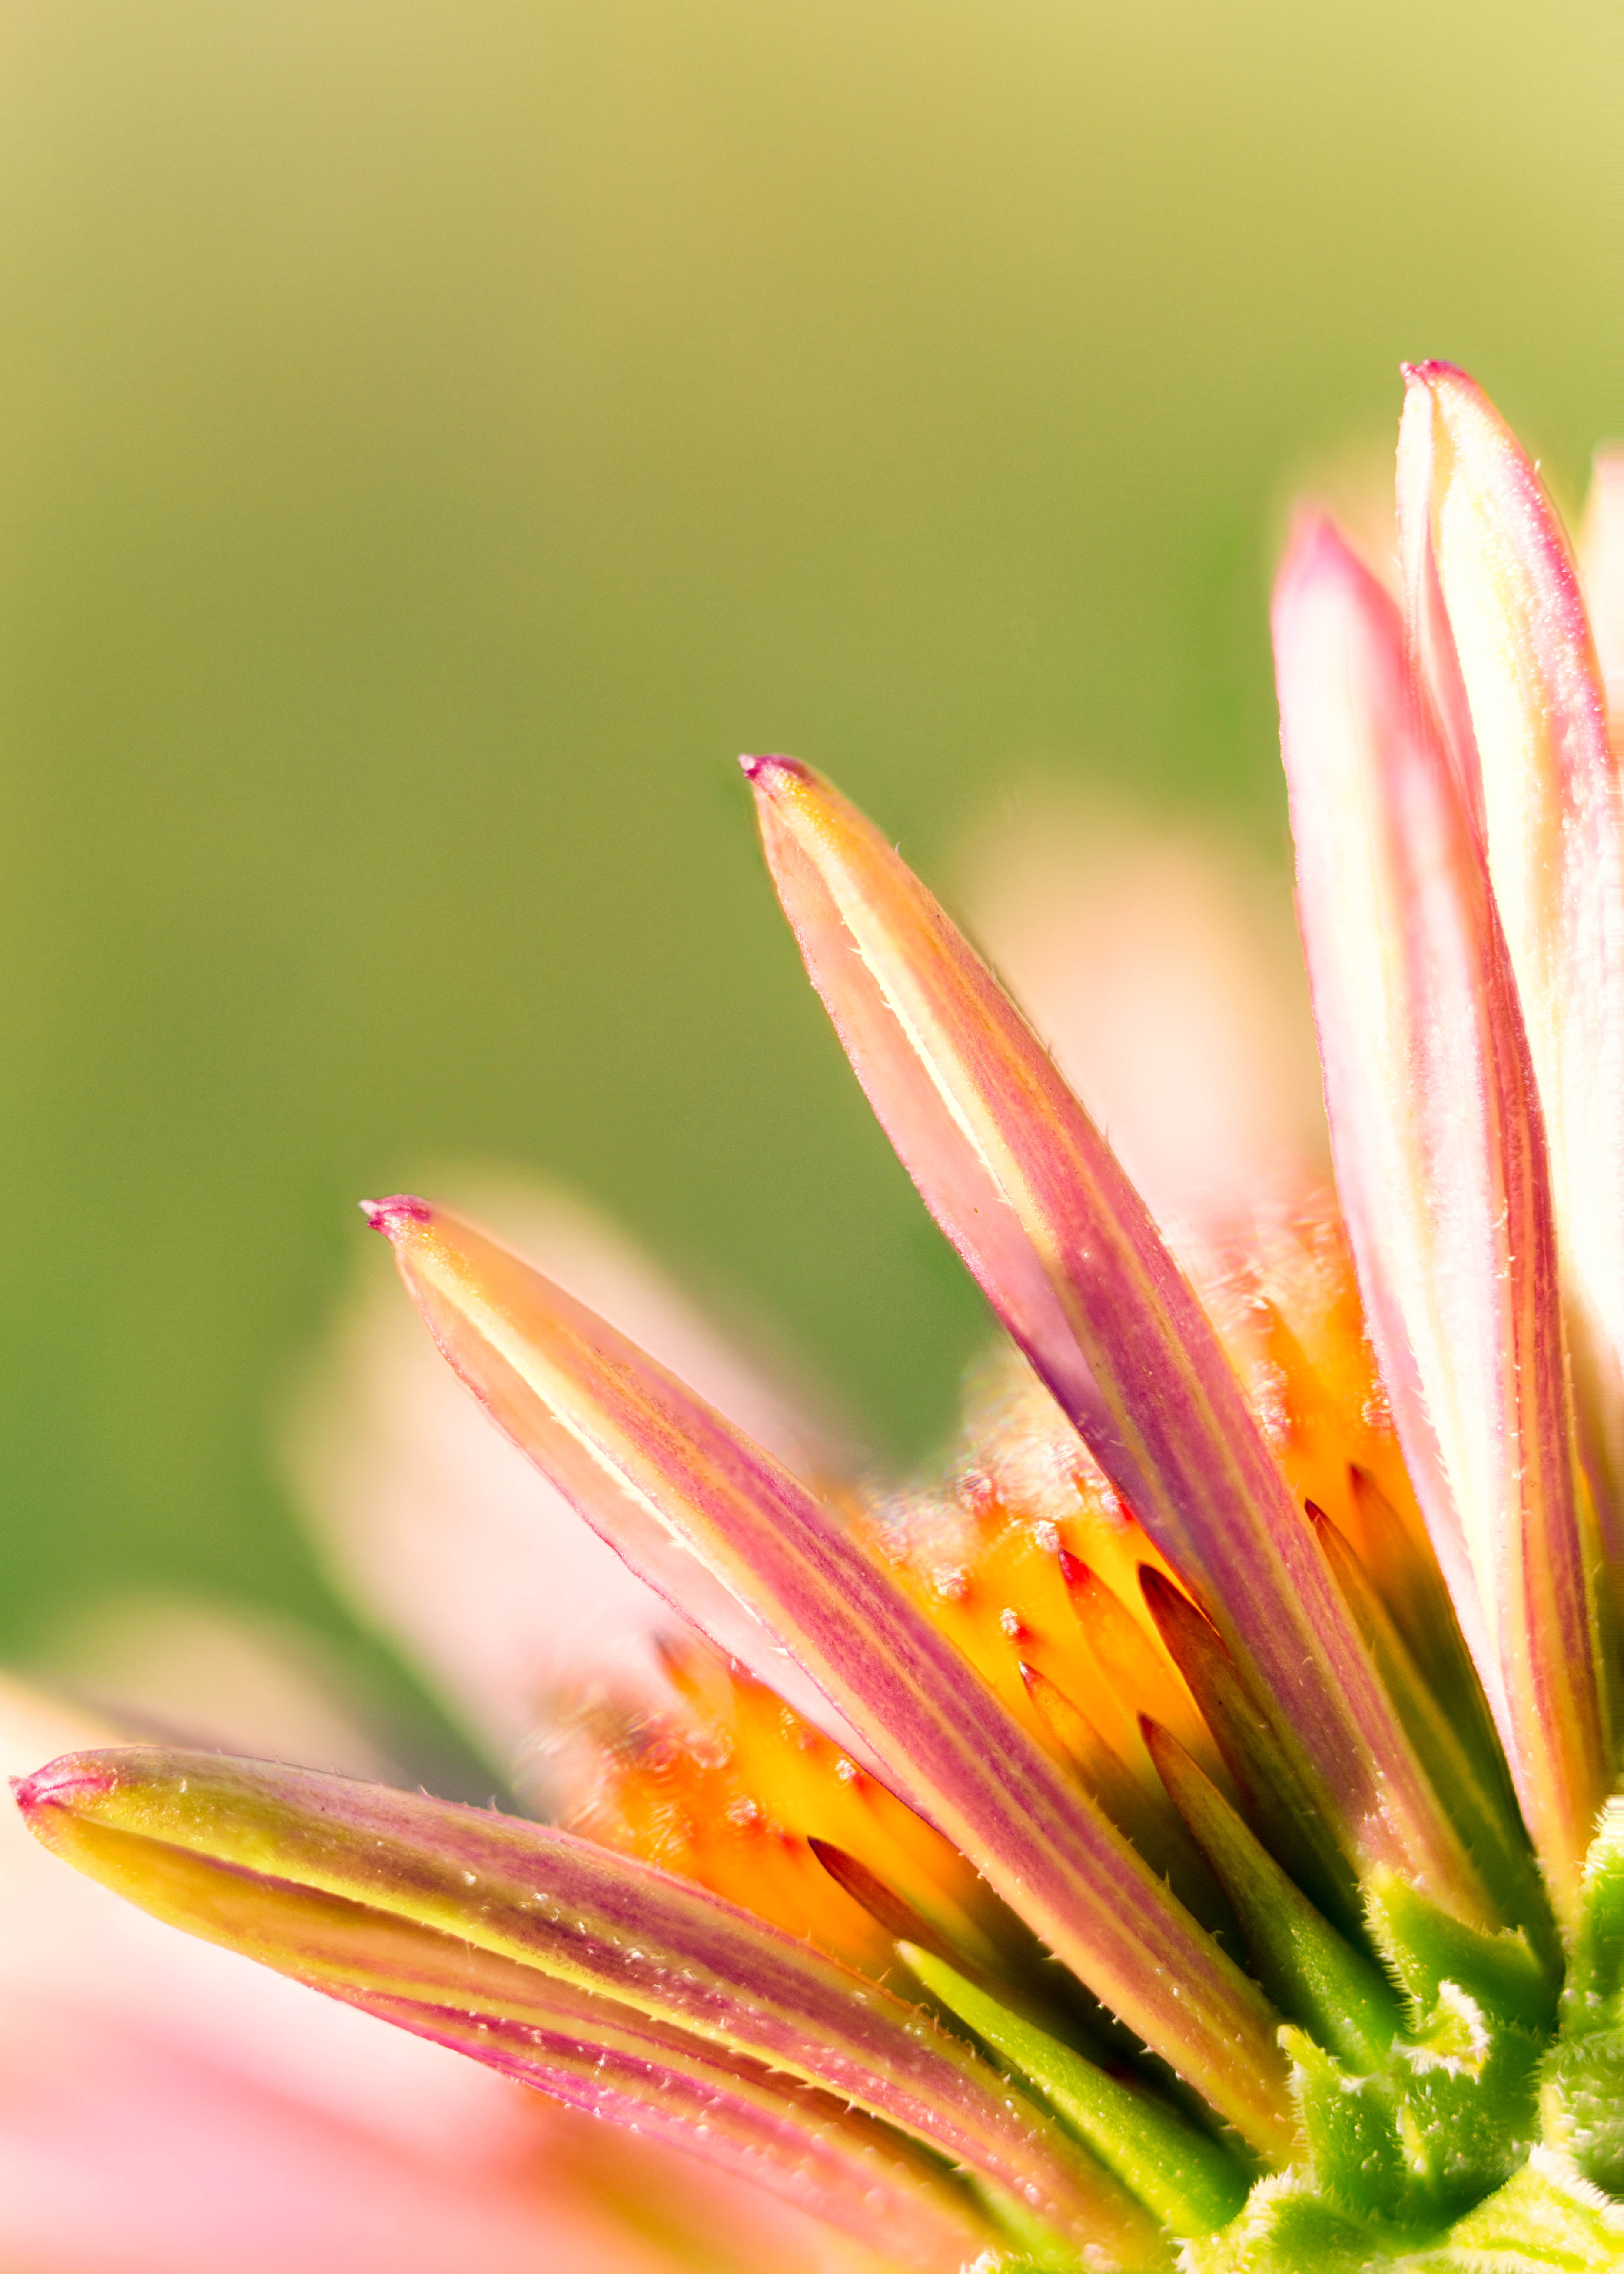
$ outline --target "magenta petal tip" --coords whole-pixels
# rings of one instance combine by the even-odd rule
[[[410,1223],[427,1223],[432,1220],[432,1210],[428,1203],[412,1195],[396,1193],[380,1200],[363,1199],[358,1204],[370,1228],[393,1239],[403,1225]]]
[[[87,1769],[79,1756],[69,1754],[49,1763],[32,1773],[8,1780],[19,1810],[29,1819],[42,1807],[69,1805],[81,1799],[100,1797],[111,1789],[115,1780],[105,1769]]]

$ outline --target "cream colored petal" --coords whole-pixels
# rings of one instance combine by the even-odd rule
[[[959,871],[969,925],[1161,1222],[1201,1221],[1300,1187],[1325,1171],[1327,1153],[1312,1020],[1292,925],[1289,880],[1218,831],[1158,824],[1120,802],[1042,787],[1003,805],[969,833]]]
[[[1620,1609],[1624,1610],[1624,785],[1610,740],[1598,656],[1567,536],[1534,464],[1482,390],[1452,365],[1410,366],[1398,457],[1398,495],[1408,636],[1483,842],[1515,978],[1545,1126],[1580,1437]]]
[[[1579,567],[1607,697],[1613,747],[1617,749],[1624,734],[1624,443],[1613,443],[1598,451],[1581,538]]]
[[[1545,1139],[1507,946],[1462,788],[1410,669],[1400,613],[1323,517],[1304,516],[1277,582],[1274,621],[1282,740],[1297,858],[1299,918],[1313,987],[1338,1175],[1367,1315],[1413,1481],[1499,1725],[1526,1819],[1560,1912],[1572,1918],[1583,1860],[1608,1774],[1556,1269],[1556,1236]]]

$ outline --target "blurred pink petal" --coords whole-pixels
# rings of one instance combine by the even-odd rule
[[[399,1300],[396,1284],[368,1241],[365,1284],[326,1356],[290,1437],[295,1480],[339,1588],[366,1618],[376,1621],[427,1674],[503,1777],[558,1691],[596,1684],[655,1688],[650,1638],[673,1623],[671,1607],[584,1524],[566,1500],[483,1419]],[[796,1465],[823,1465],[821,1435],[625,1238],[575,1198],[534,1186],[489,1193],[485,1202],[494,1225],[540,1259],[553,1275],[668,1363],[761,1442]],[[825,1725],[829,1709],[763,1636],[754,1646],[775,1687]],[[748,1659],[750,1638],[741,1631],[730,1643]]]
[[[1161,1223],[1237,1212],[1322,1176],[1327,1149],[1312,1020],[1291,922],[1288,879],[1206,829],[1154,826],[1124,806],[1040,791],[977,825],[963,886],[972,929]]]
[[[1608,703],[1612,738],[1616,751],[1624,741],[1624,444],[1613,444],[1597,454],[1580,546],[1580,569]]]
[[[145,1593],[106,1599],[73,1616],[46,1637],[37,1658],[53,1681],[59,1680],[139,1738],[184,1743],[389,1781],[392,1770],[376,1744],[347,1709],[342,1672],[327,1659],[318,1638],[262,1611],[180,1597]]]

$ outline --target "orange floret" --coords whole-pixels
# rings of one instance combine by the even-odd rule
[[[1217,1245],[1200,1259],[1184,1258],[1299,1501],[1315,1502],[1348,1540],[1380,1594],[1395,1608],[1438,1597],[1436,1562],[1406,1472],[1365,1323],[1351,1255],[1334,1201],[1327,1194],[1297,1206],[1258,1211],[1242,1234]]]
[[[662,1653],[673,1697],[669,1710],[657,1714],[597,1709],[586,1716],[566,1761],[569,1828],[687,1876],[869,1972],[880,1974],[891,1965],[891,1939],[820,1863],[808,1842],[816,1839],[851,1856],[929,1923],[944,1942],[978,1964],[994,1963],[998,1906],[957,1851],[838,1746],[758,1681],[695,1638],[667,1643]]]
[[[1146,1602],[1142,1567],[1177,1580],[1023,1359],[1006,1345],[973,1379],[961,1440],[932,1483],[851,1510],[853,1527],[1014,1713],[1132,1836],[1201,1901],[1202,1879],[1144,1742],[1139,1717],[1149,1714],[1228,1791],[1236,1788],[1198,1706]],[[597,1709],[581,1720],[568,1821],[580,1832],[682,1873],[876,1974],[891,1964],[891,1936],[882,1921],[906,1909],[973,1966],[987,1963],[1010,1931],[1007,1917],[950,1845],[769,1688],[692,1638],[665,1650],[670,1706],[657,1712]],[[1441,1598],[1434,1564],[1410,1491],[1367,1340],[1345,1236],[1327,1201],[1259,1214],[1240,1234],[1184,1256],[1297,1495],[1327,1512],[1382,1593],[1412,1607]],[[811,1841],[841,1851],[856,1867],[821,1864]]]

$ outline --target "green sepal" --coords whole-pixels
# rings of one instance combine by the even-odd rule
[[[1437,2232],[1513,2175],[1539,2136],[1538,2070],[1546,2038],[1526,2020],[1550,2003],[1543,1971],[1519,1939],[1477,1935],[1396,1886],[1382,1886],[1372,1903],[1375,1928],[1407,1992],[1411,2022],[1374,2061],[1340,2060],[1305,2031],[1285,2032],[1303,2133],[1304,2162],[1293,2172],[1305,2191],[1354,2218],[1387,2222],[1402,2233]]]
[[[1245,2201],[1249,2176],[1224,2149],[1148,2092],[1119,2082],[1006,2007],[941,1959],[906,1942],[898,1954],[930,1995],[1036,2086],[1105,2165],[1177,2237],[1207,2234],[1233,2218]]]
[[[1537,2149],[1526,2165],[1505,2185],[1455,2223],[1441,2248],[1399,2260],[1403,2274],[1509,2274],[1509,2270],[1558,2270],[1564,2274],[1613,2274],[1624,2263],[1624,2205],[1610,2202],[1575,2169],[1569,2161],[1549,2149]]]
[[[1418,2200],[1455,2215],[1514,2174],[1539,2135],[1538,2070],[1544,2043],[1492,2016],[1460,1984],[1445,1981],[1425,2029],[1395,2047],[1395,2059],[1406,2068],[1397,2118]]]
[[[1536,2077],[1541,2048],[1521,2033],[1492,2023],[1458,1985],[1449,1984],[1422,2039],[1400,2043],[1381,2073],[1355,2076],[1297,2031],[1285,2038],[1295,2061],[1293,2087],[1301,2113],[1309,2177],[1315,2188],[1352,2212],[1387,2218],[1404,2228],[1438,2227],[1506,2180],[1522,2162],[1539,2130]]]
[[[1614,2194],[1624,2194],[1624,1798],[1609,1800],[1585,1864],[1582,1916],[1561,2010],[1562,2036],[1547,2059],[1542,2080],[1546,2135],[1567,2150],[1585,2177]]]
[[[1434,1905],[1391,1871],[1377,1871],[1365,1884],[1366,1921],[1372,1939],[1403,1989],[1417,2025],[1425,2029],[1446,1981],[1459,1984],[1492,2020],[1545,2037],[1556,2021],[1558,1982],[1518,1929],[1491,1935],[1468,1926]]]
[[[1613,2274],[1624,2262],[1624,2206],[1610,2202],[1553,2150],[1539,2149],[1506,2184],[1440,2234],[1397,2233],[1348,2214],[1307,2191],[1293,2174],[1259,2183],[1244,2215],[1221,2234],[1186,2247],[1182,2262],[1186,2274]]]
[[[1624,2195],[1624,2028],[1590,2031],[1558,2041],[1542,2072],[1542,2105],[1545,2135],[1569,2153],[1578,2169],[1590,2180],[1616,2195]]]
[[[1614,2024],[1620,2017],[1620,1991],[1624,1986],[1624,1796],[1607,1801],[1584,1865],[1581,1916],[1564,2004],[1563,2024],[1569,2030]]]
[[[1306,2172],[1298,2172],[1315,2193],[1336,2202],[1351,2213],[1401,2219],[1413,2189],[1399,2122],[1399,2096],[1392,2080],[1384,2075],[1353,2076],[1301,2029],[1282,2030],[1282,2042],[1293,2060],[1292,2089],[1300,2112],[1306,2156]]]
[[[1259,2181],[1240,2218],[1221,2234],[1185,2247],[1182,2261],[1184,2274],[1371,2274],[1373,2269],[1410,2263],[1394,2258],[1393,2252],[1431,2238],[1385,2234],[1371,2222],[1346,2211],[1312,2191],[1294,2173]]]

